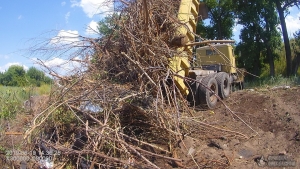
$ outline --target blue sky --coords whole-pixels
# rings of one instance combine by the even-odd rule
[[[38,0],[0,0],[0,71],[5,71],[10,65],[15,64],[23,65],[25,69],[34,65],[34,57],[37,57],[45,62],[45,64],[50,66],[65,62],[64,58],[60,58],[59,56],[48,56],[48,60],[45,60],[44,56],[31,56],[28,49],[34,44],[38,42],[37,39],[45,38],[44,40],[50,39],[56,36],[71,35],[76,37],[77,35],[90,36],[95,36],[89,27],[96,29],[97,23],[103,16],[98,13],[104,13],[108,11],[112,11],[112,4],[106,3],[104,6],[103,2],[108,0],[50,0],[46,1]],[[300,14],[299,9],[293,8],[290,15],[286,19],[289,32],[290,35],[297,30],[300,29]],[[241,27],[237,25],[234,30],[234,39],[238,41]]]
[[[35,0],[1,0],[0,4],[0,71],[5,71],[10,65],[15,64],[23,65],[26,68],[34,65],[34,58],[39,56],[30,56],[29,48],[41,39],[48,40],[56,36],[63,35],[68,35],[68,33],[77,34],[89,37],[90,36],[95,36],[92,31],[90,31],[89,27],[96,29],[97,23],[103,16],[98,13],[105,13],[105,11],[112,11],[113,7],[109,4],[103,5],[103,0],[64,0],[66,1],[58,0],[51,0],[47,1]],[[61,63],[65,60],[52,55],[52,60],[44,62],[51,64]],[[43,56],[39,59],[44,60]]]

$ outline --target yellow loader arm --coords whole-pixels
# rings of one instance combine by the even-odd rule
[[[178,18],[182,24],[182,26],[179,26],[177,32],[175,36],[179,37],[183,37],[184,39],[190,43],[195,41],[195,35],[198,17],[200,3],[199,0],[181,0],[181,1],[178,14]],[[174,57],[170,59],[170,65],[169,65],[173,72],[177,74],[179,76],[174,77],[174,80],[176,85],[180,90],[183,95],[188,95],[189,91],[187,86],[185,85],[184,80],[182,77],[188,77],[190,66],[189,60],[191,59],[193,50],[191,46],[187,46],[183,45],[183,47],[179,47],[177,50],[179,54],[178,56],[174,56]]]

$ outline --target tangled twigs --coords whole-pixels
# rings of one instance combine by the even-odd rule
[[[106,159],[106,160],[115,162],[123,164],[127,164],[127,161],[123,160],[121,160],[118,158],[114,158],[110,156],[108,156],[103,153],[96,152],[91,150],[82,150],[80,151],[68,148],[67,148],[60,146],[56,146],[52,144],[47,143],[51,146],[54,147],[58,150],[62,152],[63,152],[64,155],[75,154],[82,154],[82,155],[86,154],[90,154],[95,155],[104,159]]]
[[[91,115],[87,113],[85,114],[87,115],[99,124],[99,128],[104,128],[104,127],[111,132],[118,132],[118,134],[119,134],[123,137],[125,137],[125,138],[130,140],[135,141],[140,145],[146,145],[156,149],[160,151],[164,152],[168,154],[172,154],[170,152],[158,146],[145,142],[129,136],[121,132],[119,132],[118,131],[105,126],[102,122],[95,118]],[[71,108],[77,111],[77,112],[86,113],[84,112],[83,112],[74,106],[70,105],[69,104],[70,108]]]
[[[234,131],[220,128],[215,126],[210,125],[206,123],[193,119],[191,120],[194,121],[201,125],[202,126],[207,128],[219,130],[225,132],[231,133],[241,137],[245,139],[249,139],[249,137],[239,132]]]
[[[139,67],[139,68],[143,73],[143,74],[147,75],[146,76],[154,86],[158,86],[156,84],[152,79],[145,71],[141,66],[139,62],[137,61],[132,60],[130,57],[123,52],[120,53],[123,55],[128,59],[134,64]]]
[[[145,157],[140,153],[136,150],[130,146],[127,147],[136,154],[138,155],[136,156],[139,156],[141,158],[153,167],[157,169],[161,169],[156,165],[154,164]]]
[[[177,18],[180,0],[147,0],[125,1],[121,1],[122,7],[118,13],[114,14],[108,25],[109,31],[96,40],[79,36],[81,42],[62,46],[68,47],[64,53],[68,53],[72,49],[78,49],[78,52],[72,53],[71,61],[86,65],[85,70],[78,70],[71,76],[66,77],[55,73],[53,75],[58,79],[67,82],[61,86],[56,84],[50,100],[54,103],[34,118],[33,126],[26,132],[25,138],[36,131],[45,133],[45,140],[49,145],[61,151],[72,165],[78,167],[82,161],[91,166],[99,164],[106,167],[111,165],[118,166],[131,165],[139,167],[149,166],[153,168],[161,167],[157,159],[161,159],[176,163],[179,166],[184,167],[184,161],[174,155],[174,151],[178,146],[178,141],[183,138],[186,129],[182,125],[185,121],[184,115],[192,116],[191,108],[185,98],[174,83],[175,76],[170,69],[169,62],[171,57],[178,56],[178,52],[172,43],[178,27],[183,25]],[[229,133],[244,138],[249,138],[241,133],[222,129],[197,121],[200,126]],[[194,160],[197,167],[198,161]],[[42,125],[48,127],[42,129]],[[49,72],[53,71],[46,67]],[[233,113],[226,105],[224,106]]]
[[[66,102],[68,101],[66,99],[66,101],[61,103],[54,107],[55,108],[52,108],[53,106],[57,104],[58,102],[55,103],[50,106],[35,117],[33,121],[33,125],[29,131],[28,129],[25,133],[24,138],[25,139],[38,127],[42,125],[53,112],[54,111]],[[53,109],[49,111],[43,119],[37,124],[35,124],[37,119],[43,114],[49,110],[50,109],[51,109],[51,108]]]
[[[142,149],[138,147],[134,147],[135,149],[144,153],[154,156],[169,160],[178,162],[182,162],[182,160],[177,158],[168,157],[163,155],[156,154]]]

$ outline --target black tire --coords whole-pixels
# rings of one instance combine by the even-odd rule
[[[239,90],[244,90],[244,82],[240,82],[238,85],[239,85]]]
[[[190,89],[189,93],[187,97],[188,102],[189,100],[190,106],[196,106],[200,104],[200,101],[198,96],[199,94],[198,95],[199,90],[198,89],[200,85],[197,81],[201,81],[202,77],[200,76],[196,76],[195,82],[190,83],[189,85],[189,89]]]
[[[216,79],[218,86],[218,93],[220,97],[220,98],[224,99],[229,97],[230,93],[230,82],[229,75],[225,72],[220,72],[216,75]]]
[[[196,82],[194,82],[189,84],[188,83],[189,90],[189,94],[187,96],[187,100],[190,104],[190,106],[197,106],[198,102],[196,101],[198,100],[196,96],[196,91],[195,93],[196,89]]]
[[[203,78],[201,82],[204,85],[200,85],[198,89],[199,90],[198,95],[201,105],[207,108],[212,109],[216,107],[218,100],[217,96],[214,95],[214,94],[218,95],[218,87],[216,79],[211,77],[212,76],[208,76],[204,78]],[[210,89],[212,90],[209,90]]]

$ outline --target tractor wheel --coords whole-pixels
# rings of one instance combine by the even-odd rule
[[[228,98],[230,94],[230,88],[229,75],[225,72],[220,72],[216,75],[216,79],[218,86],[218,92],[219,96],[223,99]]]
[[[201,82],[204,85],[200,85],[198,89],[200,91],[198,92],[201,105],[202,105],[210,109],[212,109],[216,107],[218,99],[217,98],[214,94],[218,95],[218,87],[216,79],[209,76],[203,78]]]
[[[239,85],[239,90],[244,90],[244,82],[240,82],[238,85]]]
[[[200,94],[198,94],[200,90],[198,90],[198,89],[200,85],[197,81],[201,81],[202,77],[200,76],[196,76],[195,82],[190,83],[189,85],[189,89],[190,89],[189,93],[187,97],[187,99],[190,104],[190,106],[196,106],[200,104],[200,102],[199,97],[196,97]]]

